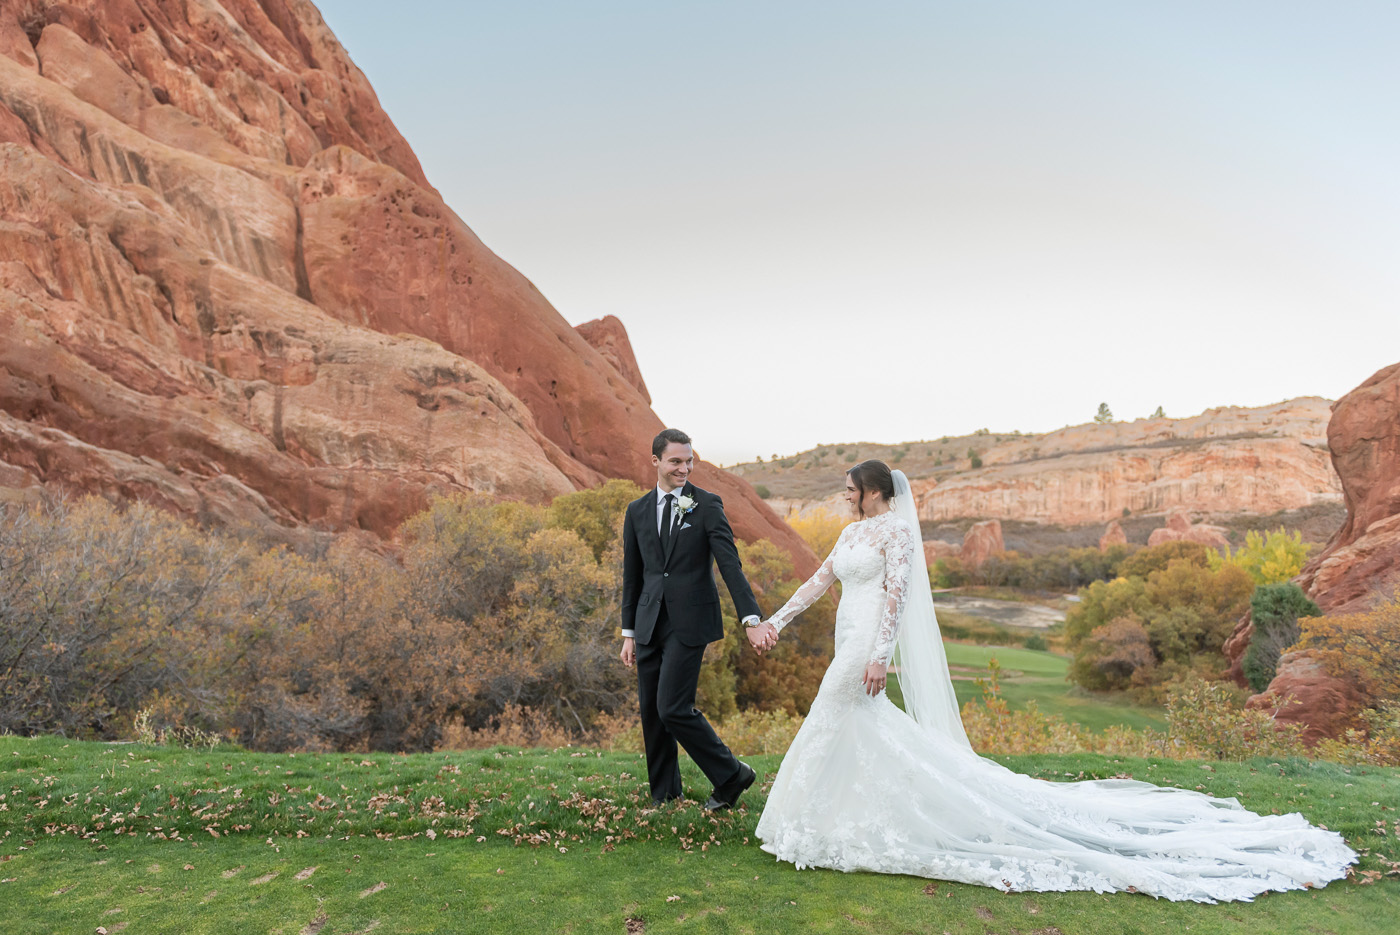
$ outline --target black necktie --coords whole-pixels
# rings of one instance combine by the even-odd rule
[[[669,551],[669,545],[671,537],[672,528],[672,509],[675,498],[673,494],[667,494],[665,498],[665,504],[662,517],[660,535],[663,552]]]

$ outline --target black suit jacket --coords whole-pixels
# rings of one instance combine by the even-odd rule
[[[638,643],[649,644],[663,603],[673,632],[684,645],[698,646],[724,638],[718,591],[711,570],[712,559],[718,566],[741,619],[761,612],[742,570],[742,566],[720,497],[688,482],[678,493],[695,499],[696,507],[672,527],[669,555],[663,549],[657,527],[657,488],[628,505],[624,523],[624,564],[622,610],[622,627],[634,631]]]

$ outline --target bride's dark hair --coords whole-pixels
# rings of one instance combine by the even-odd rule
[[[864,517],[864,512],[860,505],[867,490],[873,490],[879,492],[887,502],[894,498],[894,490],[891,469],[882,460],[870,459],[857,463],[846,471],[858,493],[857,509]]]

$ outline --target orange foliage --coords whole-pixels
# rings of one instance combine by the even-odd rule
[[[1349,680],[1360,689],[1369,708],[1390,701],[1400,701],[1400,594],[1372,610],[1360,613],[1303,618],[1299,620],[1301,635],[1292,650],[1309,650],[1332,675]]]

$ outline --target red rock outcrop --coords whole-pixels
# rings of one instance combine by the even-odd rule
[[[1251,611],[1246,611],[1245,615],[1241,618],[1223,644],[1222,651],[1227,667],[1223,676],[1232,681],[1240,688],[1249,688],[1249,683],[1243,671],[1243,659],[1254,633]]]
[[[1222,527],[1199,524],[1193,524],[1188,514],[1182,511],[1174,511],[1169,517],[1166,526],[1153,530],[1149,536],[1148,545],[1155,546],[1166,542],[1183,540],[1202,544],[1217,549],[1227,549],[1230,545]]]
[[[960,556],[962,551],[959,546],[939,540],[923,540],[923,547],[925,563],[929,565],[940,559]]]
[[[1303,725],[1303,741],[1311,744],[1324,737],[1338,737],[1349,727],[1355,726],[1355,718],[1362,706],[1362,698],[1352,682],[1328,674],[1319,661],[1307,652],[1284,653],[1279,661],[1276,675],[1265,692],[1251,697],[1246,707],[1274,711],[1278,723]]]
[[[603,318],[575,325],[575,330],[650,404],[651,400],[625,328],[620,320],[609,314]]]
[[[1295,579],[1326,614],[1343,614],[1365,610],[1379,596],[1391,596],[1400,584],[1400,363],[1381,370],[1334,404],[1328,430],[1329,447],[1344,493],[1348,517],[1339,531]],[[1250,707],[1274,709],[1282,699],[1291,701],[1278,710],[1278,721],[1307,725],[1305,740],[1339,736],[1352,722],[1363,702],[1352,683],[1327,673],[1313,654],[1306,650],[1284,654],[1268,690],[1249,699]],[[1224,648],[1231,675],[1244,685],[1240,664],[1254,629],[1247,616],[1235,629]]]
[[[1327,432],[1333,463],[1341,481],[1348,519],[1320,553],[1307,564],[1297,580],[1326,613],[1342,613],[1365,610],[1377,593],[1393,591],[1400,586],[1400,363],[1382,369],[1334,404]]]
[[[1118,520],[1111,520],[1099,541],[1099,547],[1102,552],[1114,546],[1121,545],[1127,545],[1127,536]]]
[[[994,519],[976,523],[967,530],[960,553],[964,566],[969,569],[977,569],[990,557],[1005,551],[1003,536],[1000,521]]]
[[[255,524],[290,536],[308,526],[389,531],[436,491],[467,490],[538,501],[615,476],[650,483],[649,440],[660,429],[622,327],[603,320],[600,354],[524,277],[493,254],[440,199],[364,79],[309,2],[298,0],[129,0],[87,3],[7,4],[0,10],[0,456],[0,498],[24,499],[43,486],[147,499],[213,521]],[[702,463],[695,481],[721,494],[740,538],[769,538],[794,555],[800,574],[816,567],[809,548],[741,480]]]

